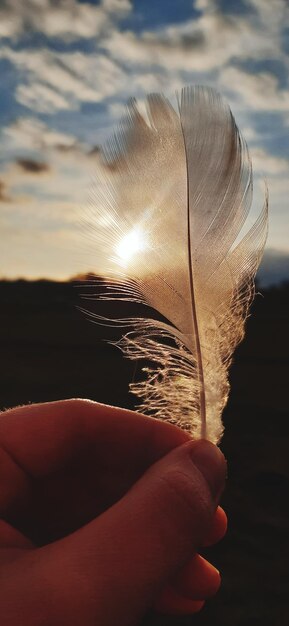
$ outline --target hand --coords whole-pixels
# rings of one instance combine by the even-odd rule
[[[136,626],[153,603],[159,610],[176,613],[194,612],[202,606],[205,598],[217,590],[220,580],[218,572],[195,552],[200,546],[219,540],[226,530],[226,514],[216,505],[224,484],[225,466],[223,455],[215,446],[203,441],[192,442],[187,434],[174,426],[127,411],[81,400],[68,400],[52,403],[26,406],[7,411],[0,416],[0,620],[2,626],[115,626]]]

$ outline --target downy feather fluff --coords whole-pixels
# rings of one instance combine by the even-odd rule
[[[131,391],[141,399],[140,411],[170,421],[190,431],[193,437],[205,437],[214,442],[219,441],[222,433],[221,415],[228,396],[228,370],[234,349],[243,337],[245,320],[254,291],[253,280],[259,264],[267,234],[267,197],[260,215],[250,228],[243,228],[250,212],[252,197],[252,173],[247,147],[238,130],[230,109],[215,90],[203,87],[189,87],[182,90],[177,112],[163,95],[155,94],[148,96],[144,116],[139,111],[135,101],[131,101],[126,119],[105,150],[92,198],[93,241],[96,273],[105,277],[104,290],[99,299],[116,299],[115,310],[121,311],[122,301],[133,301],[147,305],[147,317],[112,320],[117,324],[126,327],[126,333],[118,344],[129,358],[148,361],[145,380],[131,384]],[[94,318],[101,323],[106,319],[94,313]],[[150,310],[155,309],[160,315],[157,321]]]

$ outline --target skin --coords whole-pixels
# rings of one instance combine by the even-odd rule
[[[82,400],[68,400],[58,402],[20,407],[7,411],[0,416],[0,619],[2,626],[108,626],[137,626],[146,612],[152,607],[161,612],[179,615],[199,611],[206,599],[216,593],[220,583],[220,576],[216,569],[197,553],[198,548],[220,541],[226,530],[226,517],[218,502],[225,480],[226,466],[222,455],[215,446],[206,442],[192,442],[188,434],[176,427],[129,411]]]

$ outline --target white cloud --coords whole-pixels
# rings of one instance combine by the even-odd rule
[[[195,9],[197,9],[201,11],[206,11],[210,10],[216,11],[217,9],[216,5],[215,0],[195,0],[194,5]]]
[[[289,5],[287,0],[270,0],[269,2],[265,0],[246,0],[248,6],[253,8],[256,12],[260,21],[266,29],[270,25],[271,30],[279,31],[281,27],[282,28],[286,27],[289,23]]]
[[[112,14],[120,15],[125,14],[126,14],[131,11],[132,7],[132,3],[131,0],[102,0],[102,4],[103,8]]]
[[[44,84],[38,83],[34,83],[33,86],[31,84],[25,85],[19,85],[16,90],[16,100],[23,105],[37,112],[46,113],[53,113],[58,110],[63,109],[71,109],[71,104],[67,98],[65,98],[54,90]]]
[[[74,148],[80,150],[82,147],[73,135],[57,131],[49,127],[38,119],[26,117],[28,118],[19,118],[9,126],[3,128],[1,144],[6,152],[8,150],[15,153],[26,151],[27,153],[31,150],[40,152],[44,152],[48,150],[62,149],[71,150]],[[83,151],[86,149],[83,146]]]
[[[289,89],[280,89],[277,78],[270,73],[264,72],[257,74],[251,74],[235,67],[226,67],[220,73],[219,82],[230,91],[238,94],[246,105],[256,110],[279,111],[288,111],[289,107]]]
[[[108,58],[103,54],[85,54],[81,52],[63,53],[57,53],[47,49],[33,50],[28,49],[16,51],[6,46],[0,50],[0,58],[6,59],[15,65],[22,74],[24,84],[20,82],[15,95],[19,102],[39,112],[52,113],[59,109],[77,108],[81,102],[98,102],[125,88],[127,78],[123,70],[112,60]]]
[[[110,103],[108,107],[109,113],[112,118],[118,119],[123,117],[126,113],[127,109],[124,103],[122,102],[112,102],[114,103]]]
[[[159,73],[155,72],[146,72],[142,73],[140,72],[134,74],[134,80],[133,78],[134,85],[144,91],[145,93],[156,92],[165,87],[165,80],[163,75]],[[170,87],[171,89],[171,84]]]
[[[2,138],[1,142],[5,150],[14,160],[2,165],[0,179],[6,194],[9,199],[9,214],[12,223],[17,223],[17,219],[23,212],[32,215],[34,211],[40,224],[42,220],[59,222],[59,228],[64,218],[67,223],[73,222],[78,209],[85,202],[95,168],[95,161],[90,154],[90,147],[84,144],[79,143],[74,136],[51,129],[41,121],[31,118],[21,118],[2,131]]]
[[[247,142],[250,141],[254,141],[260,138],[256,130],[253,126],[243,126],[242,130],[242,134],[244,138]]]
[[[284,158],[277,156],[272,155],[265,150],[261,148],[254,148],[250,150],[250,154],[252,159],[253,169],[254,172],[263,175],[275,176],[276,175],[289,174],[289,159]]]
[[[200,0],[195,6],[203,12],[199,18],[157,30],[144,32],[139,35],[131,31],[122,32],[115,30],[101,43],[114,58],[121,59],[130,65],[157,66],[164,68],[169,71],[182,70],[188,71],[203,72],[218,68],[227,63],[233,58],[246,59],[281,58],[280,33],[281,23],[276,27],[269,22],[265,24],[256,16],[254,20],[244,15],[224,14],[217,10],[216,5],[208,1]]]
[[[172,92],[181,86],[184,71],[190,72],[195,81],[197,73],[203,83],[206,79],[206,73],[214,70],[215,74],[234,59],[283,59],[281,48],[281,33],[284,22],[283,9],[285,5],[283,0],[273,0],[274,12],[271,19],[265,19],[261,9],[262,0],[247,0],[254,13],[238,15],[221,13],[216,2],[212,0],[197,0],[194,6],[202,12],[199,17],[179,24],[140,33],[119,30],[115,20],[130,10],[133,5],[127,0],[104,0],[97,6],[69,0],[61,0],[57,5],[51,0],[29,0],[24,3],[19,0],[9,0],[7,7],[22,6],[19,15],[23,17],[23,24],[19,26],[17,17],[15,29],[25,24],[34,29],[38,19],[40,29],[47,34],[66,36],[62,24],[62,14],[67,17],[67,28],[73,35],[88,36],[86,29],[97,30],[96,21],[109,20],[109,28],[99,31],[98,43],[106,52],[86,53],[78,51],[57,53],[48,48],[15,50],[7,46],[0,49],[0,58],[5,58],[15,65],[19,73],[19,82],[14,95],[21,104],[41,113],[53,113],[59,110],[78,109],[82,102],[99,102],[116,95],[121,99],[135,93],[140,96],[145,92],[164,90]],[[247,102],[251,98],[251,107],[265,109],[267,103],[277,111],[276,92],[279,98],[279,110],[284,110],[288,103],[287,90],[278,90],[275,78],[265,73],[257,76],[255,85],[249,74],[228,65],[221,73],[221,84],[230,87]],[[261,91],[266,89],[266,99]],[[85,15],[90,17],[86,23]],[[81,14],[78,20],[78,10]]]
[[[19,70],[19,83],[16,88],[15,95],[18,102],[36,112],[52,114],[60,110],[75,110],[79,108],[82,102],[98,103],[117,94],[127,100],[130,95],[141,95],[145,93],[159,91],[167,91],[168,85],[171,92],[182,87],[182,83],[178,75],[171,75],[163,69],[159,72],[146,71],[126,71],[119,66],[117,62],[102,53],[86,54],[79,51],[67,53],[57,53],[48,49],[32,50],[34,49],[14,50],[7,46],[0,49],[0,58],[7,59]]]
[[[71,41],[80,38],[91,38],[99,35],[110,27],[116,20],[120,19],[132,10],[131,0],[102,0],[99,5],[93,5],[89,3],[80,3],[75,0],[60,0],[56,3],[52,0],[8,0],[0,8],[0,37],[18,38],[22,33],[33,31],[40,32],[50,37],[57,37]]]

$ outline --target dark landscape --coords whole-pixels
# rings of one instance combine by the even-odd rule
[[[153,615],[148,616],[144,624],[148,626],[289,626],[288,524],[289,500],[289,419],[288,402],[289,380],[289,284],[265,290],[256,298],[247,323],[246,338],[236,352],[231,372],[231,392],[229,402],[224,414],[225,432],[221,447],[227,458],[229,475],[227,487],[221,502],[229,517],[229,528],[226,538],[217,546],[207,552],[208,558],[221,570],[223,583],[220,591],[197,616],[182,618],[170,618]],[[134,408],[134,399],[128,392],[128,384],[138,373],[133,363],[125,359],[117,348],[104,342],[104,329],[88,321],[76,306],[87,306],[80,298],[79,289],[73,282],[57,283],[46,281],[29,282],[23,281],[10,282],[2,280],[0,284],[1,385],[0,402],[2,410],[23,403],[47,401],[72,397],[87,397],[106,403],[130,408]]]

